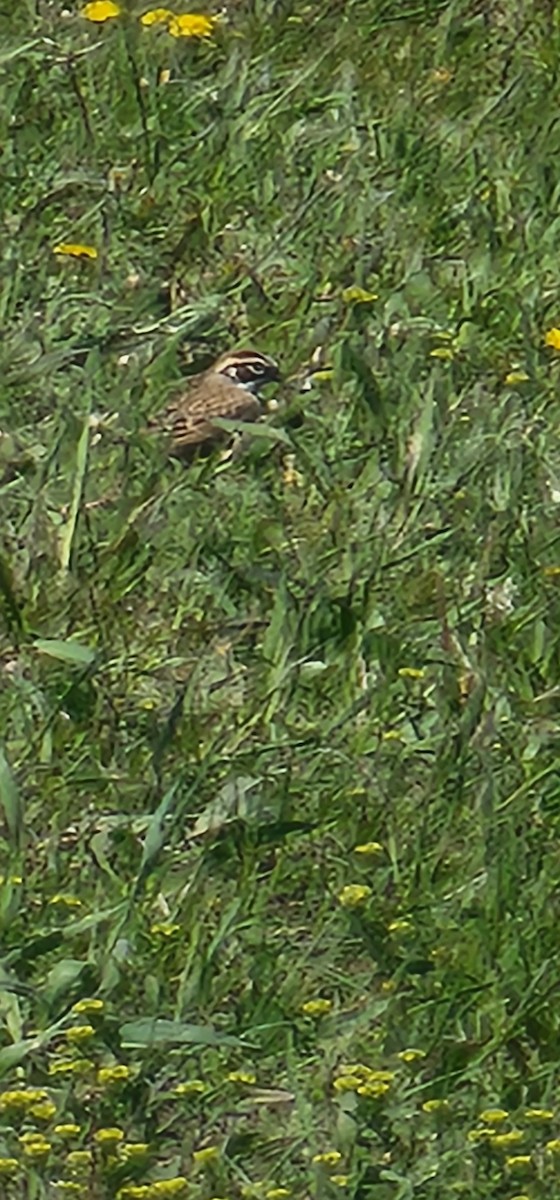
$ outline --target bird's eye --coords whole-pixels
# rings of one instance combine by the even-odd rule
[[[264,364],[259,362],[252,363],[253,372],[257,375],[262,375],[266,369]]]

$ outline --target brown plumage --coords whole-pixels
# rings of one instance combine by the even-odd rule
[[[149,428],[167,432],[170,438],[169,453],[174,457],[189,459],[200,449],[210,449],[228,434],[212,423],[214,419],[228,419],[254,423],[261,415],[262,409],[256,393],[261,386],[280,377],[277,365],[271,358],[252,350],[240,350],[224,354],[208,370],[193,378],[187,390],[171,402],[163,412],[150,421]]]

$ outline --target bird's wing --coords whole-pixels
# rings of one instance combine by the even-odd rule
[[[257,420],[262,411],[258,399],[247,390],[232,384],[226,379],[218,376],[213,382],[210,393],[207,380],[195,384],[184,394],[177,397],[157,420],[159,427],[168,430],[172,439],[172,449],[179,451],[200,445],[220,437],[224,434],[212,424],[213,418],[221,418],[251,422]]]

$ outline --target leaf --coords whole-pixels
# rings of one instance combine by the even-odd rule
[[[17,851],[21,848],[23,836],[24,813],[23,804],[19,790],[14,780],[10,767],[2,749],[0,747],[0,805],[4,812],[8,834],[11,843]]]
[[[72,549],[82,498],[86,474],[90,435],[90,413],[88,408],[84,421],[83,429],[78,442],[76,454],[76,466],[69,515],[60,535],[59,552],[59,558],[61,569],[65,572],[69,567]]]
[[[169,836],[170,828],[167,818],[172,814],[176,794],[180,785],[181,781],[177,779],[167,792],[151,817],[145,837],[140,867],[133,891],[136,892],[150,872],[162,848]]]
[[[95,651],[91,648],[73,640],[39,639],[33,643],[34,648],[40,652],[48,655],[61,661],[81,666],[89,666],[95,661]]]
[[[2,601],[6,616],[6,620],[9,628],[19,630],[21,633],[23,623],[21,613],[21,606],[15,591],[12,572],[7,561],[0,555],[0,598]]]
[[[235,432],[243,434],[248,434],[251,438],[256,437],[293,446],[292,440],[284,430],[269,425],[237,421],[225,418],[212,418],[212,425],[227,432]]]
[[[126,1023],[120,1027],[121,1044],[129,1046],[145,1046],[150,1047],[167,1044],[224,1045],[249,1048],[249,1043],[240,1038],[216,1032],[211,1026],[195,1025],[162,1018],[140,1018]]]

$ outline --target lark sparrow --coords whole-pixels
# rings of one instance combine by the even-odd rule
[[[229,419],[255,423],[263,411],[256,392],[263,386],[279,377],[278,365],[270,358],[254,350],[238,350],[225,353],[206,371],[193,377],[186,392],[177,396],[164,411],[149,422],[149,428],[162,430],[170,435],[169,453],[174,457],[189,459],[199,449],[209,449],[226,436],[223,430],[213,424],[214,419]]]

